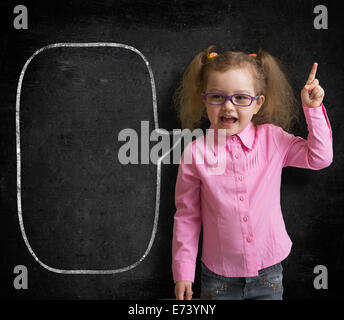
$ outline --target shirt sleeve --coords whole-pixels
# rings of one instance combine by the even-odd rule
[[[174,283],[181,280],[194,282],[196,262],[201,225],[200,198],[200,180],[197,174],[194,157],[192,156],[191,161],[184,161],[185,152],[189,147],[189,151],[192,152],[192,142],[190,142],[183,152],[179,166],[175,190],[175,201],[176,211],[174,217],[172,248],[172,268]]]
[[[283,159],[283,167],[290,166],[315,170],[319,170],[329,166],[333,160],[333,146],[332,131],[328,117],[323,103],[321,106],[314,108],[303,106],[303,109],[308,129],[308,136],[306,140],[301,137],[288,133],[279,127],[275,126],[276,130],[273,135],[276,146]]]

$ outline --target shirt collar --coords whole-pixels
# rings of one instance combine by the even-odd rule
[[[250,121],[243,130],[233,136],[238,136],[243,144],[249,149],[252,149],[253,144],[255,136],[255,128],[252,122],[253,121]],[[218,132],[216,131],[218,130],[214,130],[215,137],[217,137]],[[228,141],[229,140],[231,136],[226,136],[226,140]],[[209,128],[214,129],[215,129],[213,125],[211,124]],[[216,138],[215,141],[217,140]]]
[[[237,134],[240,138],[242,142],[248,149],[252,149],[253,144],[255,136],[255,128],[251,120],[246,127],[240,132]]]

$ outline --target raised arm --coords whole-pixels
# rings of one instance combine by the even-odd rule
[[[283,167],[287,166],[291,166],[316,170],[322,169],[329,166],[333,160],[333,144],[332,131],[325,107],[322,102],[324,97],[324,90],[320,87],[318,79],[315,78],[318,64],[314,62],[306,83],[301,92],[302,105],[308,129],[307,141],[301,137],[290,134],[278,127],[274,127],[274,133],[273,135],[277,148],[283,159]]]

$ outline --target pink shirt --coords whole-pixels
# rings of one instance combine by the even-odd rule
[[[220,175],[209,174],[207,161],[198,165],[195,160],[197,141],[200,137],[188,144],[181,157],[175,189],[175,202],[176,210],[174,218],[172,249],[172,269],[174,282],[185,280],[194,282],[195,270],[200,230],[203,224],[202,262],[212,271],[225,277],[242,277],[257,276],[260,269],[268,267],[281,261],[289,255],[292,243],[286,231],[280,204],[280,192],[282,168],[288,166],[317,170],[330,166],[333,158],[332,131],[324,104],[316,108],[303,107],[308,129],[308,140],[290,134],[274,124],[265,124],[255,127],[251,121],[239,134],[225,137],[226,164],[224,173]],[[192,164],[183,162],[186,149],[191,147]],[[215,140],[214,154],[218,153],[217,145]],[[219,133],[215,129],[215,139]]]

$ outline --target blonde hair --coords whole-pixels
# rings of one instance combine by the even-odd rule
[[[255,80],[256,92],[265,96],[265,100],[258,113],[252,116],[252,121],[255,126],[266,123],[271,123],[280,126],[286,131],[290,131],[294,125],[300,125],[300,104],[295,97],[293,90],[283,70],[285,68],[280,61],[267,52],[260,49],[255,57],[240,51],[225,51],[210,59],[208,57],[209,53],[216,51],[216,46],[212,45],[195,56],[187,67],[182,77],[182,79],[173,96],[173,103],[180,121],[182,129],[187,128],[192,130],[200,125],[202,121],[207,119],[206,107],[203,102],[201,94],[206,87],[207,77],[210,72],[215,71],[224,72],[231,68],[235,68],[248,67]]]

